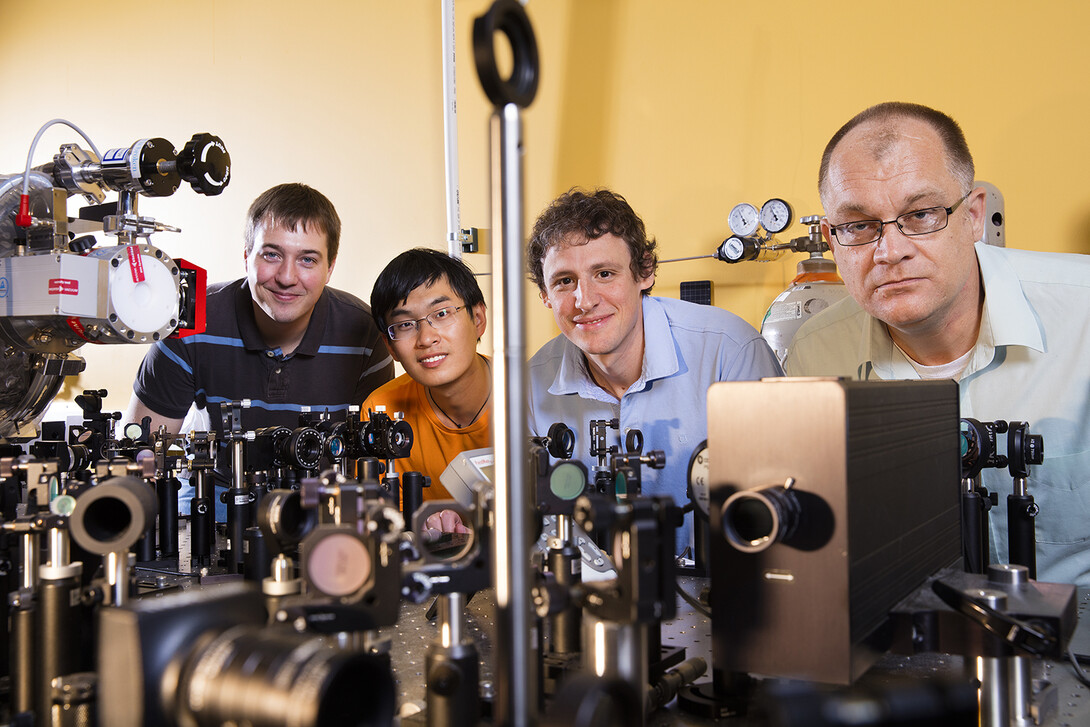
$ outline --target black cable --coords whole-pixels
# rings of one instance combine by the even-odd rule
[[[684,600],[698,612],[708,618],[712,617],[710,610],[706,609],[699,601],[682,588],[680,584],[676,584],[676,591]]]

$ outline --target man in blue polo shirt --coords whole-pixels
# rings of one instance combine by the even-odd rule
[[[722,309],[649,295],[657,266],[656,242],[647,238],[643,222],[622,196],[608,190],[589,192],[572,190],[556,199],[538,218],[529,242],[527,257],[530,277],[538,286],[543,303],[552,310],[561,334],[544,345],[530,360],[530,429],[533,436],[545,436],[553,423],[563,422],[576,432],[575,458],[589,465],[597,464],[589,455],[589,421],[619,419],[620,430],[611,444],[621,445],[628,429],[642,430],[646,450],[665,451],[666,468],[642,472],[643,494],[671,495],[680,506],[686,503],[688,462],[707,435],[707,389],[715,381],[750,380],[783,375],[776,357],[757,331],[738,317]],[[679,552],[689,545],[691,516],[678,531]]]
[[[177,433],[191,407],[208,417],[202,428],[221,429],[220,404],[248,398],[252,406],[242,414],[245,429],[276,425],[296,427],[304,407],[343,419],[350,404],[360,404],[370,392],[392,378],[393,364],[366,304],[348,293],[327,287],[337,258],[341,223],[333,204],[321,193],[305,185],[293,183],[275,186],[258,197],[249,208],[245,233],[245,278],[208,287],[206,333],[163,341],[150,348],[138,372],[125,421],[138,421],[150,415],[153,432],[160,424]]]

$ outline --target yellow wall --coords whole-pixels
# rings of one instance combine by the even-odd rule
[[[572,185],[611,186],[628,197],[661,245],[663,258],[709,254],[728,233],[726,215],[733,203],[785,196],[801,215],[820,212],[814,183],[820,151],[836,127],[867,105],[892,98],[927,103],[949,112],[962,123],[977,159],[978,177],[996,184],[1006,197],[1008,246],[1090,253],[1090,186],[1082,182],[1090,157],[1086,131],[1090,97],[1083,79],[1090,60],[1084,29],[1090,22],[1090,5],[1075,1],[1031,4],[1007,0],[899,4],[854,1],[532,0],[527,6],[540,45],[541,84],[535,104],[524,114],[527,223],[551,198]],[[236,277],[242,272],[241,225],[249,201],[268,185],[293,180],[308,182],[328,194],[343,215],[345,241],[332,283],[366,299],[382,265],[398,251],[416,245],[445,246],[440,1],[124,0],[17,3],[4,0],[0,31],[0,174],[19,172],[38,125],[58,115],[81,125],[102,149],[128,145],[140,137],[163,136],[180,147],[194,131],[211,131],[222,136],[233,157],[233,184],[218,198],[200,198],[186,188],[169,199],[143,201],[142,210],[184,231],[154,236],[154,244],[209,268],[210,281]],[[463,226],[488,227],[487,105],[476,77],[469,42],[472,20],[490,5],[485,0],[459,0],[457,7],[459,143]],[[675,297],[681,280],[712,279],[717,302],[758,325],[768,302],[790,282],[797,258],[781,262],[732,266],[710,260],[663,265],[655,292]],[[109,388],[112,408],[123,408],[142,347],[86,347],[87,368],[76,387]],[[531,351],[556,333],[548,311],[534,303],[529,332]],[[75,135],[55,128],[41,142],[34,163],[42,163]],[[472,255],[471,266],[487,271],[488,261]]]

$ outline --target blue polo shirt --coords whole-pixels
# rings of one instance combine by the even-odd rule
[[[546,343],[529,361],[530,392],[529,425],[531,436],[544,436],[553,423],[563,422],[577,434],[574,457],[590,467],[598,463],[589,453],[589,421],[618,418],[621,426],[611,442],[622,449],[626,430],[633,428],[643,431],[644,451],[663,450],[667,461],[664,470],[641,470],[643,494],[672,496],[681,507],[687,503],[687,470],[691,456],[707,436],[707,389],[716,381],[752,380],[783,375],[775,355],[755,329],[736,315],[719,308],[672,299],[644,296],[642,303],[644,334],[643,373],[618,400],[597,385],[589,374],[583,352],[562,335]],[[685,525],[678,531],[678,553],[691,543],[691,516],[687,516]]]

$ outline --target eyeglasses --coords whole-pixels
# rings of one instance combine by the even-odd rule
[[[445,328],[452,324],[455,319],[454,314],[467,306],[447,307],[434,311],[423,318],[396,322],[388,326],[386,330],[388,337],[392,340],[398,340],[408,338],[416,335],[422,322],[426,321],[435,329]]]
[[[890,221],[870,220],[861,220],[829,226],[838,243],[843,246],[858,246],[875,242],[881,238],[884,226],[895,223],[903,235],[910,236],[920,236],[940,231],[948,226],[949,217],[970,195],[966,195],[950,207],[932,207],[908,212]]]

